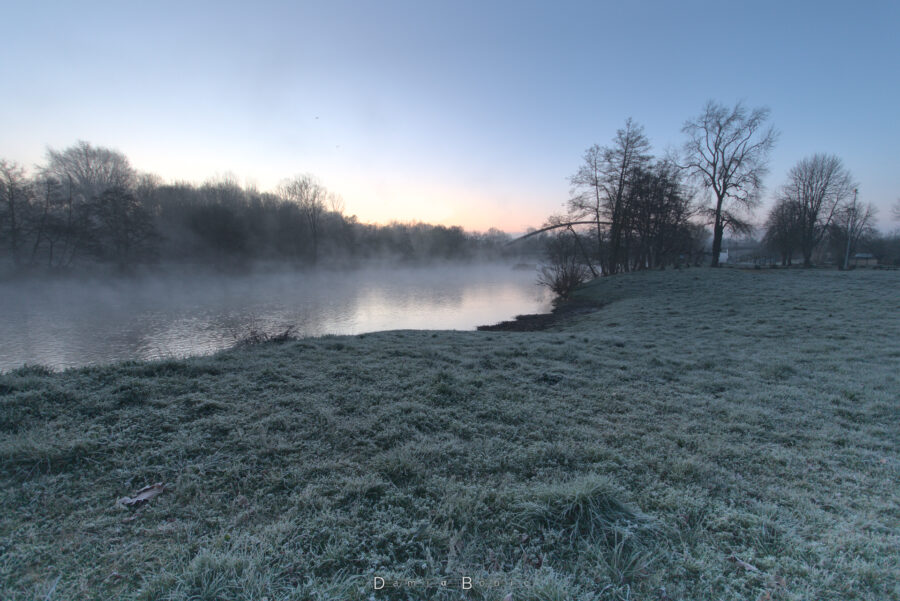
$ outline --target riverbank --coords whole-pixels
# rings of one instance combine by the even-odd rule
[[[589,283],[577,297],[604,305],[534,332],[396,331],[258,345],[198,358],[52,372],[30,367],[0,376],[0,599],[155,599],[460,598],[439,584],[473,578],[470,599],[625,598],[656,599],[889,599],[900,595],[896,569],[900,522],[897,346],[900,276],[894,271],[687,270],[621,275]],[[158,481],[166,490],[137,508],[116,501]],[[373,590],[374,577],[385,578],[387,589]]]
[[[580,300],[573,300],[557,302],[548,313],[543,313],[518,315],[512,320],[504,321],[494,324],[476,326],[478,331],[531,332],[550,329],[561,324],[570,318],[599,310],[602,305],[597,299],[585,298]]]

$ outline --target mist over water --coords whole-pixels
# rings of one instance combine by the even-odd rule
[[[386,268],[339,271],[283,271],[237,275],[154,276],[86,281],[36,281],[0,282],[0,371],[37,363],[58,369],[133,359],[151,359],[211,353],[234,345],[237,339],[254,329],[273,334],[293,325],[297,335],[353,334],[392,329],[446,329],[469,330],[479,325],[510,319],[516,315],[549,310],[551,295],[536,285],[534,269],[515,270],[508,264],[458,265],[438,267]]]

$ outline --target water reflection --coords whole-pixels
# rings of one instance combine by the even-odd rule
[[[390,329],[472,329],[478,325],[508,319],[517,314],[539,312],[549,309],[549,296],[535,285],[535,272],[511,269],[507,264],[472,267],[390,269],[320,273],[281,272],[240,276],[209,276],[182,278],[163,276],[133,280],[96,281],[84,283],[38,282],[0,283],[0,371],[30,363],[60,368],[130,359],[147,359],[208,353],[227,347],[252,328],[271,332],[294,324],[299,335],[349,334]]]

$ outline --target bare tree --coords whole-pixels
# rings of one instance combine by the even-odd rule
[[[2,211],[0,215],[0,221],[2,228],[8,235],[8,248],[15,268],[21,267],[21,248],[24,242],[24,225],[27,220],[27,211],[29,207],[31,192],[31,187],[23,168],[16,163],[0,159],[0,207]]]
[[[342,196],[336,193],[330,193],[330,191],[327,195],[327,200],[328,210],[339,215],[343,215],[345,210],[345,202]]]
[[[96,147],[84,141],[79,141],[74,145],[61,151],[47,149],[47,164],[42,169],[41,177],[46,181],[57,181],[65,191],[60,208],[65,215],[65,226],[60,230],[65,234],[61,240],[60,265],[70,265],[77,257],[96,249],[87,248],[94,243],[96,204],[105,191],[114,188],[130,191],[134,187],[136,175],[126,156],[118,151],[102,147]]]
[[[842,207],[835,217],[831,228],[831,235],[834,242],[843,246],[844,255],[843,260],[843,268],[848,269],[851,255],[856,252],[860,239],[875,232],[874,225],[875,209],[871,203],[864,204],[859,202],[857,190],[854,190],[853,200]]]
[[[76,202],[88,201],[101,195],[105,190],[115,187],[123,189],[131,189],[135,182],[136,175],[125,155],[118,151],[102,147],[95,147],[84,141],[79,141],[74,145],[60,152],[48,148],[47,155],[48,160],[45,170],[48,175],[54,175],[59,182],[71,182]]]
[[[632,238],[637,242],[636,247],[629,253],[633,270],[655,267],[664,268],[667,263],[674,260],[674,255],[683,241],[684,228],[694,211],[692,194],[683,184],[680,171],[669,160],[663,160],[644,168],[634,168],[628,194],[627,239]]]
[[[39,251],[46,244],[47,266],[51,268],[54,266],[54,246],[67,235],[63,223],[64,215],[61,210],[63,203],[61,186],[56,179],[39,174],[34,180],[36,207],[31,226],[31,234],[33,238],[30,263],[33,267],[36,263]]]
[[[562,227],[565,222],[569,223],[567,229],[574,232],[571,223],[581,220],[594,225],[596,233],[597,259],[601,264],[601,269],[606,270],[603,250],[605,217],[603,207],[603,148],[595,144],[586,150],[583,156],[583,162],[576,173],[570,178],[571,190],[571,197],[569,201],[569,212],[571,218],[567,219],[560,216],[552,216],[548,222],[548,226]]]
[[[648,154],[649,144],[641,127],[629,119],[625,128],[618,131],[612,146],[606,148],[594,145],[585,152],[583,164],[571,179],[572,186],[567,215],[550,217],[544,227],[530,232],[517,240],[539,235],[549,231],[565,229],[570,233],[583,263],[597,276],[592,258],[596,257],[605,276],[623,270],[661,267],[684,260],[685,255],[694,256],[695,234],[700,234],[703,228],[691,228],[690,219],[696,212],[693,190],[685,184],[681,170],[669,158],[654,162]],[[593,225],[589,233],[578,226]],[[588,252],[589,246],[595,246],[596,253]]]
[[[284,201],[294,203],[299,206],[304,216],[309,231],[312,244],[311,253],[312,264],[317,261],[321,217],[326,207],[327,190],[310,175],[300,175],[281,183],[278,189],[278,194]]]
[[[837,211],[849,200],[856,186],[849,171],[844,167],[841,160],[833,155],[816,154],[802,160],[789,171],[788,183],[783,186],[780,198],[794,206],[796,210],[798,243],[803,256],[804,266],[809,268],[812,264],[812,253],[824,236]]]
[[[601,262],[605,274],[615,274],[623,263],[627,266],[627,257],[623,257],[623,242],[629,217],[628,204],[628,190],[635,173],[648,165],[651,158],[649,154],[650,144],[642,127],[629,118],[624,128],[618,130],[611,146],[605,147],[594,145],[585,152],[583,164],[570,180],[572,187],[569,209],[574,220],[585,219],[595,221],[597,231],[598,253],[602,252],[602,225],[609,219],[608,240],[609,251],[607,260]]]
[[[763,129],[770,113],[767,108],[758,108],[748,111],[740,102],[731,109],[710,100],[698,118],[686,122],[681,130],[689,137],[684,146],[684,167],[713,193],[714,207],[707,210],[713,226],[712,266],[718,266],[724,230],[740,231],[748,225],[740,213],[751,211],[758,203],[758,196],[762,187],[762,179],[767,172],[768,157],[778,135],[772,127]]]

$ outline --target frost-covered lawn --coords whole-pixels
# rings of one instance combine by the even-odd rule
[[[622,275],[592,283],[582,292],[605,305],[549,331],[527,333],[398,331],[255,346],[204,358],[81,369],[55,374],[29,367],[0,377],[0,600],[58,599],[420,599],[630,599],[898,599],[900,587],[900,271],[687,270]],[[138,510],[117,506],[116,500],[158,481],[168,489]],[[441,579],[458,587],[463,577],[472,578],[473,589],[440,588]],[[386,579],[386,589],[373,591],[375,576]]]

